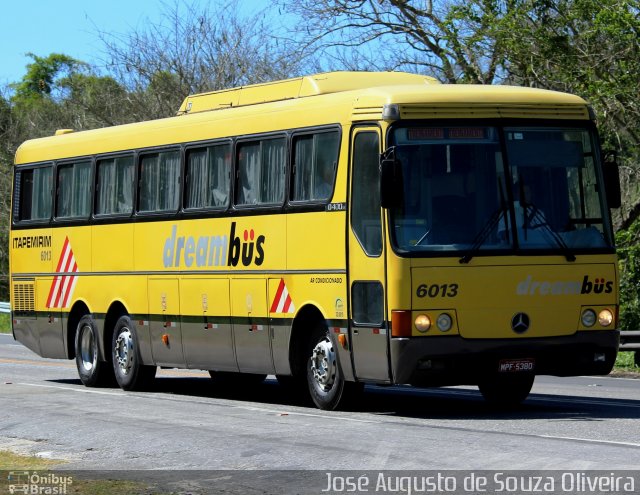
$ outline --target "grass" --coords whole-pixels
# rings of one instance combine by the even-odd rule
[[[11,333],[10,317],[10,313],[0,313],[0,333]]]
[[[48,469],[52,466],[61,464],[61,460],[56,460],[46,459],[34,456],[26,456],[17,454],[7,451],[0,451],[0,471],[7,470],[39,470]]]
[[[640,368],[634,364],[634,352],[625,351],[627,352],[619,352],[616,361],[615,366],[615,370],[623,371],[628,372],[635,372],[640,374]]]
[[[66,484],[66,491],[60,491],[60,486],[65,487],[57,483],[48,484],[46,481],[42,483],[31,485],[41,488],[43,493],[65,493],[71,495],[159,495],[167,492],[158,492],[146,483],[133,481],[106,479],[79,479],[73,472],[57,471],[50,471],[52,466],[59,466],[65,461],[45,459],[34,456],[21,455],[6,451],[0,451],[0,472],[5,471],[0,478],[0,493],[9,493],[9,485],[13,483],[8,479],[9,472],[22,474],[18,472],[28,472],[28,476],[37,474],[40,478],[54,475],[60,478],[70,478],[71,482]],[[18,482],[22,482],[23,478],[18,478]]]

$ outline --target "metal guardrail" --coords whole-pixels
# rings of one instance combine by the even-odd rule
[[[10,303],[8,302],[0,302],[0,313],[10,313]]]
[[[620,331],[620,350],[627,351],[640,351],[640,331]]]

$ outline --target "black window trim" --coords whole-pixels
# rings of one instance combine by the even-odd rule
[[[52,215],[51,226],[64,225],[76,225],[89,223],[94,210],[95,184],[95,167],[96,159],[95,155],[83,155],[83,156],[61,159],[54,162],[53,192]],[[59,169],[71,165],[86,162],[90,162],[90,178],[89,182],[90,190],[90,207],[88,216],[72,217],[57,217],[58,209],[59,175]]]
[[[232,188],[231,206],[228,210],[232,215],[236,213],[240,214],[246,212],[281,212],[287,203],[288,197],[287,185],[289,181],[290,177],[291,133],[290,131],[278,131],[274,132],[248,135],[236,138],[234,142],[232,160]],[[246,204],[236,204],[238,190],[239,174],[238,157],[239,149],[242,145],[259,142],[262,156],[262,141],[269,140],[281,139],[285,139],[286,156],[285,163],[284,196],[281,202],[276,203]]]
[[[182,183],[184,174],[185,148],[184,144],[170,145],[152,147],[141,149],[136,153],[134,165],[135,166],[134,181],[135,179],[133,218],[144,218],[172,219],[180,215],[182,208],[182,198],[183,194],[182,187]],[[180,160],[178,183],[179,183],[178,200],[178,204],[176,209],[156,211],[140,211],[139,207],[140,199],[141,174],[140,172],[142,159],[146,156],[165,152],[172,152],[176,150],[179,154]]]
[[[287,192],[287,207],[296,211],[300,209],[327,205],[335,194],[340,160],[340,155],[342,147],[343,129],[341,125],[337,124],[330,124],[332,125],[319,126],[295,130],[291,132],[290,141],[289,164],[288,163],[289,172],[289,176]],[[296,138],[301,137],[333,132],[338,132],[338,144],[337,165],[334,171],[334,179],[332,192],[329,198],[321,200],[292,200],[295,184],[295,171],[294,167],[295,151],[294,144]]]
[[[204,141],[184,143],[183,166],[183,174],[181,182],[182,199],[180,211],[187,219],[197,215],[204,215],[209,216],[213,215],[220,216],[230,211],[232,207],[235,190],[235,183],[234,179],[235,173],[235,169],[234,138],[229,137]],[[222,207],[211,207],[187,208],[185,204],[186,199],[187,175],[187,156],[190,151],[225,145],[229,146],[229,150],[231,154],[231,165],[229,171],[229,198],[226,206]]]
[[[130,219],[134,215],[137,197],[137,189],[135,186],[137,183],[137,156],[138,152],[135,150],[126,150],[111,153],[99,154],[95,155],[94,190],[94,196],[91,220],[97,223],[108,223],[109,220],[125,220]],[[133,183],[132,211],[129,213],[110,213],[100,214],[96,213],[97,203],[98,183],[99,179],[98,175],[99,161],[122,158],[129,156],[132,158],[134,171],[133,175],[134,185]]]
[[[50,225],[53,217],[53,192],[55,176],[55,164],[54,160],[39,162],[16,165],[13,170],[12,183],[13,188],[11,194],[12,205],[11,212],[11,222],[13,226],[28,227],[26,226],[40,227]],[[51,167],[52,172],[52,183],[50,192],[51,200],[51,209],[49,217],[47,219],[27,220],[15,219],[15,212],[16,208],[20,209],[20,205],[16,203],[15,199],[16,187],[16,181],[18,174],[23,171],[32,170],[39,168]],[[22,188],[22,183],[19,187]]]
[[[174,220],[178,218],[192,219],[216,217],[237,217],[286,213],[291,212],[300,213],[325,211],[328,201],[292,201],[292,147],[293,137],[337,130],[339,134],[338,164],[339,163],[344,133],[344,125],[335,123],[250,134],[231,136],[178,143],[97,153],[93,155],[83,155],[14,165],[12,200],[15,193],[15,178],[18,171],[44,167],[52,167],[51,216],[46,220],[15,220],[13,206],[11,213],[12,228],[19,230],[23,229],[88,225],[94,224],[99,225]],[[243,143],[273,138],[286,138],[285,188],[283,201],[275,204],[245,205],[235,205],[237,181],[237,147]],[[184,208],[186,158],[186,154],[189,149],[206,147],[230,142],[232,155],[229,205],[225,209],[209,208]],[[140,162],[144,155],[162,152],[163,151],[180,151],[180,173],[179,206],[176,211],[139,212]],[[131,214],[96,214],[97,164],[99,160],[121,157],[133,156],[134,168],[133,208]],[[58,167],[84,161],[91,161],[91,209],[88,217],[60,218],[55,216],[57,209]]]

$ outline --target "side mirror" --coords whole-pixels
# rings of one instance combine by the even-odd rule
[[[400,161],[392,158],[383,158],[380,163],[380,194],[381,206],[384,208],[394,208],[402,206],[403,202],[403,189],[402,166]]]
[[[603,170],[605,190],[609,208],[621,208],[621,192],[619,174],[619,169],[616,154],[614,153],[608,153],[603,158]]]

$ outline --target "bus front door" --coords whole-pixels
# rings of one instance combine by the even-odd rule
[[[355,376],[362,381],[390,382],[389,363],[389,339],[385,316],[385,277],[383,225],[379,193],[379,172],[380,132],[378,128],[364,127],[356,129],[352,136],[351,203],[349,209],[350,226],[348,236],[348,265],[350,285],[350,328]]]

